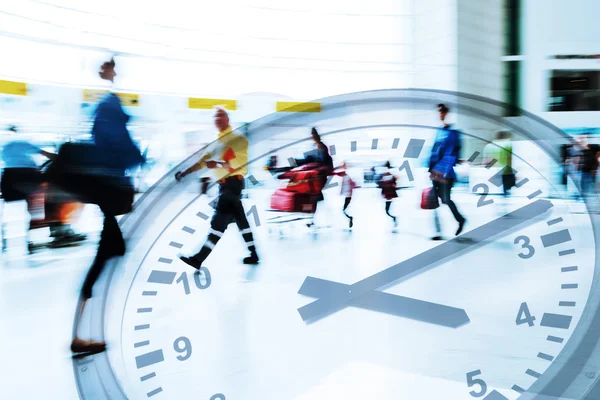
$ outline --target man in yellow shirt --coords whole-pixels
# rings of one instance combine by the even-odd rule
[[[230,222],[236,222],[250,252],[250,256],[243,259],[244,264],[257,264],[259,260],[256,250],[252,233],[241,200],[241,195],[244,188],[244,178],[248,171],[248,142],[247,138],[233,131],[229,123],[229,118],[225,109],[217,108],[214,118],[215,125],[219,131],[218,140],[209,147],[206,152],[196,164],[184,171],[176,173],[176,179],[179,180],[188,175],[205,167],[210,168],[219,184],[219,193],[215,213],[212,219],[207,239],[199,253],[190,257],[183,256],[179,257],[183,262],[195,268],[199,269],[223,235]]]

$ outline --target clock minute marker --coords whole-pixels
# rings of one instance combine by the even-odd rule
[[[560,301],[559,304],[559,306],[564,307],[574,307],[576,306],[576,302],[568,301]]]
[[[559,256],[564,256],[568,255],[575,254],[575,250],[574,249],[571,249],[567,250],[559,251]]]
[[[539,378],[543,375],[531,369],[528,369],[526,372],[526,374],[535,378]]]
[[[141,381],[143,382],[149,379],[156,377],[156,373],[152,372],[152,373],[145,375],[140,378]]]
[[[515,384],[516,385],[513,385],[511,389],[515,391],[520,394],[524,393],[525,391],[525,389],[524,389],[519,386]]]
[[[147,397],[152,397],[157,394],[162,392],[163,391],[162,387],[159,387],[155,389],[148,393],[147,392]]]
[[[553,361],[554,357],[545,353],[539,352],[541,353],[538,353],[537,357],[544,360],[549,361]]]
[[[562,338],[550,335],[548,335],[546,340],[552,342],[559,343],[563,343],[564,339]]]

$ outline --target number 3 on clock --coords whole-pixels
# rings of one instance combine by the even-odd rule
[[[535,252],[535,248],[534,247],[530,245],[530,240],[528,236],[521,235],[523,236],[519,236],[514,240],[514,244],[521,244],[518,242],[522,242],[521,247],[521,248],[525,250],[525,251],[518,254],[519,257],[523,259],[528,259],[534,256]]]

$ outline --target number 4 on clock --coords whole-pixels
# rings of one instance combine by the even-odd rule
[[[534,322],[536,318],[532,316],[530,312],[526,302],[522,302],[517,315],[516,322],[516,324],[519,325],[526,323],[531,327],[534,326]]]

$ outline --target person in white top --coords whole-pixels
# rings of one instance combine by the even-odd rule
[[[334,171],[334,174],[342,177],[341,194],[345,199],[343,208],[343,212],[345,216],[349,219],[349,228],[353,228],[353,216],[348,215],[346,211],[351,202],[354,188],[358,187],[352,179],[347,173],[346,169],[346,164],[344,163]]]

